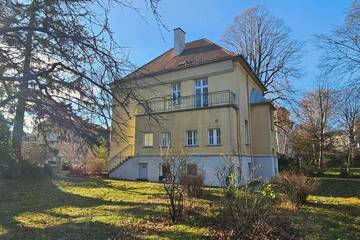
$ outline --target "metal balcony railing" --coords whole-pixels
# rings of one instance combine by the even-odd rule
[[[145,102],[138,107],[138,114],[147,114],[165,112],[181,110],[190,109],[198,109],[217,106],[222,106],[231,105],[235,106],[236,102],[235,100],[236,96],[232,91],[228,90],[219,91],[206,93],[195,95],[191,95],[178,98],[165,97],[165,98],[158,99]]]

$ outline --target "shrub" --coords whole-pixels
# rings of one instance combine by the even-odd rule
[[[229,186],[223,198],[219,203],[218,210],[216,217],[216,223],[214,227],[219,239],[224,239],[235,240],[240,239],[247,240],[286,239],[292,239],[293,231],[290,226],[287,218],[278,214],[269,200],[258,192],[242,191],[236,190],[236,188]]]
[[[90,151],[86,155],[86,157],[83,166],[83,171],[86,175],[93,176],[103,171],[104,171],[105,165],[106,165],[105,160],[101,159],[96,156]]]
[[[273,179],[273,183],[276,188],[281,192],[285,194],[290,201],[297,207],[301,205],[306,204],[307,200],[307,196],[317,188],[318,182],[313,178],[308,178],[303,174],[292,171],[283,171],[277,176]]]
[[[184,189],[186,193],[189,197],[201,197],[203,193],[202,190],[204,183],[204,173],[201,171],[195,175],[191,175],[185,174],[180,177],[180,183]]]
[[[27,160],[22,160],[21,162],[20,160],[19,166],[21,174],[21,178],[30,179],[43,177],[44,176],[44,172],[42,168],[38,166],[34,163]]]

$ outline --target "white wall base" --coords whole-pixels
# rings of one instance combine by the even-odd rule
[[[129,159],[108,175],[111,178],[129,180],[139,180],[139,163],[147,163],[147,180],[157,182],[162,174],[161,166],[163,162],[161,156],[137,156]],[[226,158],[232,160],[235,168],[241,167],[241,180],[240,184],[248,181],[252,167],[256,169],[256,175],[266,180],[270,179],[272,176],[276,175],[274,168],[277,163],[277,159],[273,157],[252,157],[255,161],[253,164],[250,156],[232,156]],[[203,170],[205,175],[204,184],[207,186],[222,186],[216,174],[221,167],[224,166],[226,161],[223,155],[215,155],[207,156],[203,155],[201,156],[189,156],[188,162],[197,164],[198,168]],[[261,165],[261,168],[257,168],[258,165]],[[276,159],[276,164],[274,160],[274,159]]]
[[[264,181],[266,182],[270,181],[272,177],[276,176],[278,173],[278,161],[277,157],[271,156],[260,156],[262,157],[256,156],[258,157],[253,157],[255,165],[255,175],[260,178]]]

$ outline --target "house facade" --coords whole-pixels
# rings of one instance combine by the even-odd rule
[[[217,178],[217,172],[230,159],[233,163],[235,173],[239,182],[246,181],[251,174],[267,180],[278,173],[278,166],[276,154],[275,130],[273,120],[274,107],[271,102],[264,98],[263,94],[266,89],[255,75],[242,56],[235,55],[206,39],[202,39],[185,43],[185,32],[178,27],[174,32],[174,47],[124,78],[113,83],[123,85],[136,85],[137,95],[143,101],[142,105],[131,101],[126,112],[120,108],[114,107],[109,165],[109,177],[114,178],[134,180],[139,179],[153,181],[160,181],[164,173],[161,156],[163,148],[180,148],[187,152],[190,165],[196,165],[196,169],[202,169],[205,176],[205,184],[211,186],[219,186],[221,182]]]

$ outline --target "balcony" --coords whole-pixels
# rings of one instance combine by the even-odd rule
[[[229,90],[222,90],[224,91],[219,91],[201,94],[199,95],[191,95],[178,98],[174,99],[170,97],[163,98],[149,101],[139,105],[138,110],[138,115],[157,113],[177,111],[182,110],[199,109],[215,107],[228,106],[236,107],[236,94]]]

